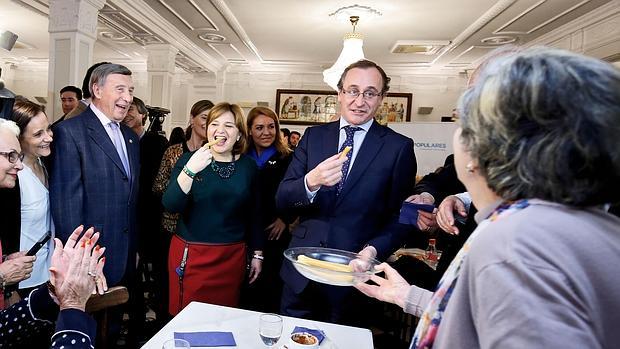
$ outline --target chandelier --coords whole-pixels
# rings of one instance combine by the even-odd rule
[[[346,67],[353,63],[365,58],[362,47],[363,47],[363,36],[360,34],[355,32],[356,25],[359,20],[359,16],[350,16],[350,21],[353,27],[353,31],[351,33],[347,33],[344,37],[343,48],[338,58],[333,66],[323,71],[324,82],[326,83],[335,90],[338,91],[337,85],[342,73]]]

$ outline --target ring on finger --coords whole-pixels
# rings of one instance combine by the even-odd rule
[[[91,271],[88,271],[88,273],[86,273],[94,279],[98,278],[97,277],[97,274]]]

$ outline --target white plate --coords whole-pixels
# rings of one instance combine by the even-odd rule
[[[299,273],[311,280],[322,283],[337,286],[349,286],[365,282],[369,279],[371,275],[377,273],[375,266],[380,263],[376,259],[364,257],[352,252],[334,249],[317,247],[298,247],[287,249],[284,253],[285,257],[291,262]],[[299,256],[304,256],[314,260],[331,263],[328,265],[321,265],[309,264],[299,260]],[[329,266],[339,264],[344,266],[355,265],[356,271],[347,271],[335,270]]]

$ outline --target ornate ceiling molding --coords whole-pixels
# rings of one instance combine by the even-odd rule
[[[509,7],[514,4],[517,0],[500,0],[487,11],[479,18],[456,37],[452,41],[449,45],[445,47],[431,63],[431,64],[435,64],[442,56],[458,47],[465,41],[480,30]]]
[[[218,71],[224,66],[214,57],[210,55],[188,38],[173,25],[142,0],[113,0],[108,2],[115,5],[144,26],[148,28],[165,42],[173,45],[190,60],[210,71]]]
[[[603,22],[605,20],[620,13],[620,0],[613,0],[572,21],[561,26],[552,31],[530,41],[524,46],[531,46],[547,44],[553,42],[562,38],[581,28],[593,25],[599,22]]]
[[[230,9],[229,9],[224,0],[210,0],[213,6],[217,9],[220,14],[235,33],[244,45],[253,53],[258,61],[262,63],[263,60],[258,51],[258,50],[249,37],[243,28]]]
[[[535,11],[542,5],[544,4],[549,0],[540,0],[522,12],[500,27],[493,32],[493,34],[500,35],[512,35],[510,34],[525,35],[530,34],[543,27],[564,16],[586,4],[592,0],[584,0],[572,6],[552,17],[547,19],[541,23],[538,24],[526,31],[516,31],[504,30]]]
[[[163,6],[186,26],[189,30],[193,31],[198,30],[212,30],[219,31],[219,29],[216,25],[211,19],[198,5],[194,0],[186,0],[202,17],[210,25],[207,27],[197,27],[193,26],[190,22],[175,10],[169,0],[168,1],[162,0],[158,0],[161,5]],[[177,4],[179,3],[177,0]]]

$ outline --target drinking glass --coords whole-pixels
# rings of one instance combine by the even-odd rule
[[[282,330],[283,320],[281,316],[274,314],[261,314],[259,321],[259,334],[263,342],[267,347],[271,347],[277,343],[282,334]]]
[[[168,340],[163,344],[162,349],[189,349],[190,345],[188,341],[181,339],[170,339],[172,340]]]

